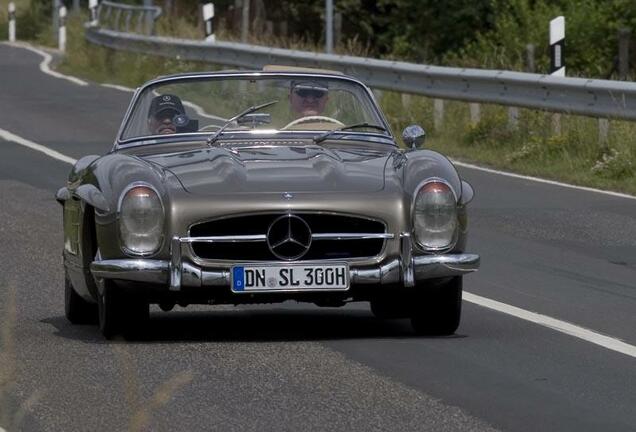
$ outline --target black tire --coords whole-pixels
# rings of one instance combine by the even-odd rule
[[[420,335],[451,335],[456,331],[460,323],[461,316],[462,294],[462,277],[454,277],[449,281],[434,287],[428,288],[424,287],[415,293],[411,318],[411,323],[415,332]]]
[[[120,334],[124,335],[127,339],[131,338],[135,339],[141,336],[149,318],[149,304],[141,299],[126,295],[113,281],[104,280],[102,289],[98,300],[99,320],[99,327],[101,332],[106,339],[111,339]]]
[[[99,328],[101,332],[106,339],[111,339],[115,336],[121,333],[124,327],[124,311],[122,298],[120,290],[113,281],[103,280],[103,286],[100,290],[98,298],[99,324]]]
[[[65,317],[73,324],[93,324],[97,322],[98,313],[97,310],[97,305],[89,303],[78,294],[73,287],[68,275],[65,274]]]
[[[379,319],[392,319],[409,318],[411,314],[409,303],[404,297],[399,297],[379,296],[381,297],[373,298],[370,302],[370,309],[374,316]]]
[[[142,299],[136,298],[127,299],[125,307],[125,321],[123,331],[123,335],[128,340],[139,340],[144,339],[148,324],[149,318],[149,303]]]

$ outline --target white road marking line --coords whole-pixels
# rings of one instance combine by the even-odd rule
[[[33,47],[28,44],[19,42],[10,43],[8,42],[2,42],[5,44],[14,47],[22,48],[33,52],[38,54],[43,57],[44,60],[40,63],[39,67],[42,72],[56,78],[63,79],[67,80],[75,84],[82,86],[88,86],[88,83],[78,78],[71,76],[65,75],[50,69],[50,64],[52,60],[52,56],[46,52]]]
[[[522,319],[583,340],[608,349],[617,352],[636,358],[636,346],[628,344],[618,339],[603,335],[588,329],[538,313],[527,311],[523,309],[500,302],[464,291],[463,296],[464,300],[477,305],[500,312]]]
[[[10,132],[0,128],[0,138],[1,138],[7,141],[13,142],[45,154],[48,156],[66,163],[73,165],[75,164],[77,160],[56,151],[48,148],[44,146],[23,138]]]
[[[135,90],[131,88],[119,85],[107,83],[102,83],[104,84],[99,84],[104,87],[113,89],[125,92],[134,93]]]
[[[452,163],[458,166],[490,173],[509,177],[537,182],[552,185],[568,188],[591,192],[599,193],[616,197],[631,199],[636,199],[636,196],[617,192],[609,191],[588,187],[574,185],[566,183],[529,176],[496,170],[458,161],[451,159]]]

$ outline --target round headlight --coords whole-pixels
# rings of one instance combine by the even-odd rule
[[[450,187],[441,181],[430,181],[422,186],[417,193],[413,212],[413,219],[415,238],[419,246],[428,250],[442,250],[452,246],[456,238],[456,231],[458,226],[456,197]]]
[[[158,250],[162,242],[164,219],[164,210],[160,198],[154,190],[147,186],[134,186],[128,190],[122,198],[119,210],[119,227],[122,244],[126,252],[139,255],[148,255]]]

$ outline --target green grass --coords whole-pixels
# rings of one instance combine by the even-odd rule
[[[520,109],[518,128],[513,130],[509,127],[507,108],[501,106],[481,105],[481,120],[476,125],[470,122],[468,103],[445,101],[444,124],[435,131],[433,124],[433,101],[429,98],[412,95],[405,100],[400,93],[385,91],[379,101],[396,135],[408,124],[419,124],[427,130],[428,138],[425,145],[458,160],[468,161],[499,169],[586,186],[636,194],[636,149],[633,142],[636,131],[636,123],[611,120],[608,141],[604,146],[598,143],[598,119],[561,114],[561,134],[552,132],[552,114],[533,110]],[[135,87],[156,76],[182,72],[220,69],[220,66],[140,54],[115,51],[87,44],[82,33],[85,16],[72,16],[69,20],[69,33],[67,54],[58,67],[59,71],[91,80]],[[198,37],[198,29],[189,25],[187,20],[183,19],[169,25],[159,22],[159,33],[175,35],[180,32],[191,37]]]
[[[381,104],[395,132],[399,132],[409,123],[419,123],[429,132],[426,147],[439,151],[453,158],[522,174],[541,177],[585,186],[636,194],[636,150],[633,145],[636,134],[636,124],[624,121],[611,121],[607,142],[599,144],[598,119],[569,115],[560,115],[561,133],[553,133],[553,114],[539,111],[520,109],[517,129],[511,128],[508,121],[508,108],[500,106],[481,105],[481,120],[475,124],[470,121],[468,103],[445,101],[444,121],[438,131],[433,128],[433,102],[428,98],[411,96],[407,105],[399,93],[383,92]]]

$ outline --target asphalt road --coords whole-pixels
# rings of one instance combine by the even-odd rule
[[[148,342],[105,342],[95,326],[71,326],[63,316],[63,278],[61,262],[61,210],[52,195],[65,181],[70,165],[0,138],[0,328],[10,328],[15,348],[0,362],[0,427],[12,430],[127,430],[143,424],[143,430],[400,430],[623,431],[636,430],[636,359],[546,327],[466,302],[462,323],[454,338],[424,338],[414,336],[407,321],[376,321],[363,304],[339,309],[321,309],[305,305],[285,304],[276,306],[188,308],[166,313],[154,310]],[[471,210],[470,250],[482,255],[482,270],[465,278],[465,291],[572,323],[636,346],[636,201],[466,169],[460,172],[478,191]],[[85,88],[44,74],[37,67],[42,58],[26,50],[0,44],[0,128],[75,158],[108,151],[131,94],[91,84]],[[8,310],[14,295],[16,316],[13,324]],[[13,370],[9,384],[2,384],[2,374]]]

